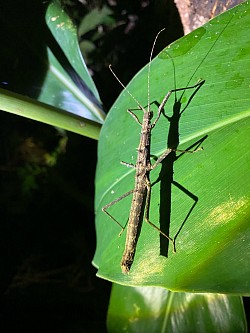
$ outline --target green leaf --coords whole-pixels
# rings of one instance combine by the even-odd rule
[[[59,109],[54,107],[15,93],[4,90],[0,88],[0,108],[3,110],[19,116],[21,116],[65,129],[97,140],[100,132],[101,125],[98,123]]]
[[[62,128],[94,138],[98,138],[100,127],[97,123],[102,124],[105,117],[96,88],[80,53],[77,37],[76,27],[60,6],[59,2],[55,0],[46,9],[44,4],[34,3],[31,7],[28,3],[17,4],[14,13],[11,4],[6,3],[1,7],[0,20],[0,27],[4,38],[2,46],[3,51],[0,56],[1,68],[1,77],[0,86],[1,90],[0,109]],[[27,12],[28,17],[24,25],[22,13]],[[34,99],[27,99],[29,107],[25,108],[26,95]],[[46,16],[48,27],[44,22]],[[31,111],[33,102],[34,113]],[[37,101],[45,103],[41,105]],[[79,124],[84,125],[79,128]]]
[[[124,285],[141,286],[162,286],[170,290],[249,294],[250,276],[249,257],[250,253],[249,204],[249,159],[248,138],[249,133],[250,67],[250,6],[248,1],[219,16],[197,30],[175,42],[160,53],[152,62],[150,76],[150,102],[156,101],[160,103],[169,90],[194,85],[200,78],[204,79],[205,83],[193,97],[191,103],[187,105],[192,92],[188,90],[181,96],[182,92],[177,93],[177,99],[181,98],[182,110],[186,107],[178,122],[179,149],[186,149],[202,139],[204,150],[193,154],[182,154],[174,163],[172,172],[164,169],[172,163],[169,157],[166,162],[151,172],[150,178],[153,185],[150,206],[150,220],[158,226],[167,228],[169,219],[169,235],[176,238],[176,253],[172,253],[172,249],[162,245],[158,232],[146,223],[143,223],[138,243],[134,262],[128,275],[121,274],[120,263],[124,248],[126,231],[119,237],[120,228],[102,212],[101,208],[134,187],[134,169],[121,166],[120,161],[135,163],[140,132],[140,127],[125,110],[137,107],[136,102],[124,90],[113,106],[102,129],[98,149],[98,164],[96,176],[96,214],[97,248],[93,262],[98,269],[98,276]],[[162,115],[152,132],[152,155],[159,156],[163,153],[170,142],[169,121]],[[146,67],[128,84],[128,89],[143,107],[147,105],[147,82],[148,68]],[[110,207],[109,211],[122,225],[126,224],[130,210],[131,196]],[[166,115],[172,116],[175,101],[172,95],[165,108]],[[172,175],[175,182],[169,187]],[[165,211],[165,218],[158,214]],[[164,184],[167,186],[164,194]]]
[[[59,2],[55,0],[48,7],[46,14],[46,22],[55,39],[62,49],[66,59],[63,59],[63,56],[53,42],[49,43],[48,54],[49,66],[45,82],[45,86],[39,99],[44,102],[48,103],[84,117],[102,123],[105,117],[100,105],[100,99],[94,83],[89,73],[86,65],[82,57],[77,37],[77,32],[76,27],[66,13],[61,7]],[[50,93],[54,90],[54,94]],[[58,60],[62,61],[60,64]],[[66,58],[69,62],[68,65]]]
[[[114,284],[112,290],[107,323],[109,333],[124,332],[142,332],[147,333],[162,332],[183,332],[187,333],[204,332],[212,333],[221,332],[246,332],[247,328],[241,297],[213,294],[174,293],[162,288],[152,287],[126,287]]]

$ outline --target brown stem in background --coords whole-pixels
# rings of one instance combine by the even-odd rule
[[[213,1],[205,0],[174,0],[179,12],[183,26],[184,32],[186,34],[190,32],[199,27],[207,22],[211,19],[223,12],[243,2],[239,0],[211,0]]]

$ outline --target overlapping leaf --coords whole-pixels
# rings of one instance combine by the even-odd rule
[[[246,324],[241,297],[213,294],[174,293],[162,288],[152,287],[126,287],[118,285],[113,285],[107,323],[109,333],[121,332],[122,330],[129,333],[136,332],[153,333],[164,332],[168,333],[175,332],[204,332],[213,333],[226,332],[230,333],[239,332],[246,332]]]

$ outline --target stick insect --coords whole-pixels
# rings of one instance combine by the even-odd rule
[[[138,239],[141,226],[143,219],[171,242],[173,247],[173,252],[176,252],[175,245],[175,240],[163,232],[154,224],[149,220],[149,210],[151,193],[150,172],[158,166],[174,149],[167,148],[163,154],[152,165],[150,158],[151,133],[158,121],[163,111],[164,107],[172,93],[189,89],[193,89],[204,83],[204,81],[198,81],[198,83],[192,86],[170,90],[165,96],[159,106],[156,118],[152,121],[153,117],[153,113],[150,109],[150,96],[149,92],[150,78],[150,69],[154,47],[158,36],[164,29],[162,29],[157,35],[154,41],[150,56],[148,71],[148,103],[147,107],[143,107],[132,95],[126,88],[110,67],[111,72],[121,85],[135,101],[138,107],[143,113],[143,118],[141,122],[132,109],[128,109],[127,111],[141,127],[140,140],[137,150],[137,159],[135,165],[125,162],[121,162],[124,166],[135,168],[135,181],[134,188],[103,207],[102,210],[106,214],[122,228],[122,232],[125,228],[106,210],[113,205],[131,194],[133,194],[129,217],[127,225],[127,231],[125,247],[120,265],[123,274],[128,274],[133,263]]]

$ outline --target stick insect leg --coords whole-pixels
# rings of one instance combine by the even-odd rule
[[[140,108],[136,109],[128,109],[127,111],[134,119],[138,124],[142,126],[142,124],[139,119],[136,115],[132,110],[143,110]]]
[[[126,163],[128,162],[121,161],[120,164],[124,165],[131,168],[135,168],[135,165],[131,163]]]
[[[134,192],[134,190],[131,190],[125,193],[121,196],[116,199],[103,207],[102,208],[102,212],[104,212],[106,214],[122,229],[120,233],[119,232],[119,237],[124,230],[124,227],[107,211],[108,207],[109,208],[113,205],[120,201],[126,197]]]
[[[164,153],[159,157],[153,165],[152,164],[150,170],[152,170],[158,166],[172,151],[174,151],[173,149],[169,148],[167,149],[166,149]]]
[[[167,235],[163,232],[162,232],[160,228],[153,224],[149,219],[149,207],[150,203],[151,189],[151,184],[149,180],[147,180],[147,185],[146,183],[147,189],[147,193],[145,205],[145,215],[144,217],[146,222],[153,227],[161,234],[171,242],[173,246],[173,252],[176,252],[175,243],[175,239],[173,239]]]
[[[152,170],[158,166],[172,151],[184,153],[195,153],[199,151],[203,150],[203,148],[198,146],[198,147],[192,150],[186,150],[172,149],[170,148],[166,149],[164,153],[157,159],[153,165],[151,165],[150,170]]]
[[[154,122],[152,123],[152,127],[154,127],[157,122],[158,121],[163,110],[166,104],[172,93],[179,91],[182,91],[190,89],[198,88],[198,89],[204,84],[205,80],[199,80],[195,85],[183,88],[171,89],[173,90],[168,91],[168,92],[161,103],[158,109],[158,113],[156,118]]]

